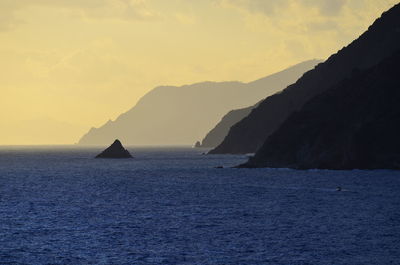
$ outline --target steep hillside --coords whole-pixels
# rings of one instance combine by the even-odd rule
[[[299,111],[291,115],[278,130],[271,135],[252,159],[244,166],[251,167],[277,167],[307,169],[313,168],[324,169],[400,169],[400,51],[371,69],[360,72],[354,72],[352,76],[333,88],[314,98]]]
[[[219,145],[224,139],[233,125],[240,121],[248,115],[255,106],[250,106],[250,107],[234,110],[227,113],[222,119],[205,137],[202,141],[200,147],[209,148],[213,148]]]
[[[313,70],[305,74],[298,81],[281,92],[271,96],[266,99],[246,117],[232,127],[228,134],[220,145],[209,153],[255,153],[270,135],[293,113],[298,110],[309,100],[315,96],[325,91],[345,78],[350,76],[355,69],[365,69],[371,67],[390,55],[400,47],[400,4],[397,4],[378,19],[374,23],[367,31],[349,45],[330,57],[327,61],[319,65]]]

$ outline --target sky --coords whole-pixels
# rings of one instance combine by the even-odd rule
[[[226,81],[235,80],[248,82],[278,71],[302,61],[316,58],[325,59],[363,33],[382,12],[400,1],[390,0],[0,0],[0,145],[45,144],[74,144],[90,127],[98,127],[128,110],[147,92],[158,85],[182,85],[205,81]]]

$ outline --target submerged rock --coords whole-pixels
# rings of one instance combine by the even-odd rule
[[[133,158],[131,154],[122,146],[121,142],[118,139],[114,141],[114,142],[111,146],[104,150],[103,152],[96,156],[96,158]]]

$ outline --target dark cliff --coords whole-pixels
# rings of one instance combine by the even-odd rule
[[[388,11],[382,14],[381,18],[377,19],[369,29],[356,40],[349,45],[330,57],[326,62],[318,65],[315,69],[308,72],[294,84],[288,87],[281,92],[271,96],[264,100],[258,107],[253,109],[249,115],[233,126],[221,144],[210,152],[215,154],[222,153],[253,153],[257,151],[271,134],[293,113],[298,110],[309,100],[318,94],[322,93],[342,80],[350,76],[354,69],[358,69],[362,70],[371,67],[390,55],[400,47],[400,4],[397,4]]]
[[[202,142],[200,147],[208,148],[212,148],[218,146],[224,139],[232,126],[247,116],[255,106],[229,111],[222,119],[205,137]]]
[[[278,130],[274,132],[256,154],[245,166],[250,167],[277,167],[303,169],[400,169],[400,51],[371,69],[360,72],[354,71],[352,76],[326,92],[312,99],[298,112],[291,115]]]

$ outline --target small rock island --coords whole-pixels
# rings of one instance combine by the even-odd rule
[[[116,139],[113,144],[106,149],[101,153],[94,158],[133,158],[131,154],[126,150],[118,139]]]

